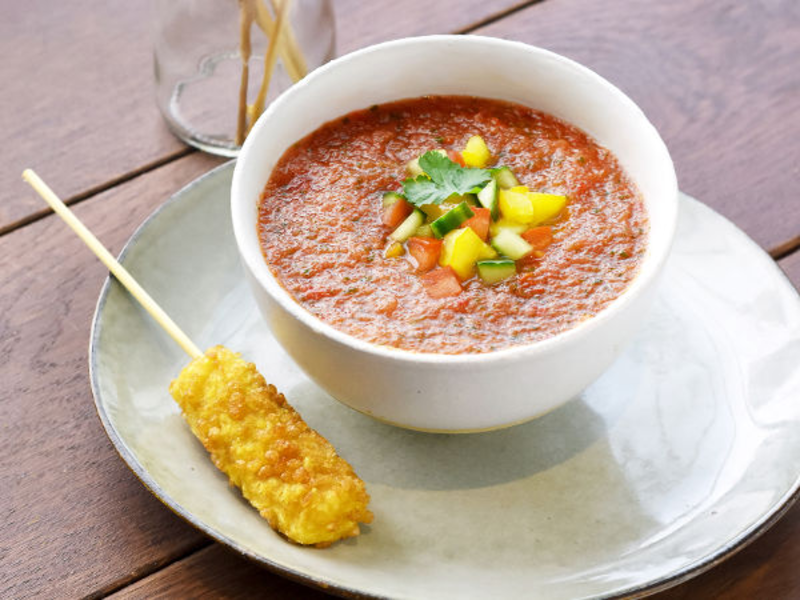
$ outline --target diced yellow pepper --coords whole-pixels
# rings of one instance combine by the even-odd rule
[[[534,225],[545,223],[557,217],[563,210],[567,203],[567,196],[533,192],[529,192],[528,196],[533,207],[534,216],[531,224]]]
[[[508,220],[524,223],[530,223],[534,217],[534,212],[533,205],[527,192],[508,190],[499,190],[499,206],[501,214]]]
[[[407,173],[411,178],[415,178],[420,175],[425,174],[419,163],[419,158],[414,158],[406,164],[406,169]]]
[[[405,250],[403,244],[397,242],[393,242],[385,251],[385,258],[395,258],[400,256],[404,254]]]
[[[462,280],[468,279],[473,274],[475,266],[485,244],[475,232],[469,226],[451,231],[444,236],[439,262],[443,266],[450,266]]]
[[[494,259],[498,257],[499,255],[495,249],[488,244],[484,243],[476,260],[485,260]]]
[[[432,221],[438,218],[443,215],[446,211],[442,206],[434,204],[426,204],[419,207],[425,214],[428,222]]]
[[[485,142],[481,137],[476,135],[469,138],[465,147],[461,154],[465,164],[469,167],[482,168],[488,164],[491,158],[491,154]]]
[[[529,193],[529,190],[527,186],[526,186],[521,185],[510,188],[510,191],[514,192],[525,193]]]

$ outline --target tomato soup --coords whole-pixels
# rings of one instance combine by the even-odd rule
[[[550,338],[599,313],[624,291],[635,277],[647,244],[647,217],[640,194],[612,154],[582,131],[551,116],[523,106],[492,100],[461,96],[411,99],[374,106],[329,122],[287,149],[274,169],[259,201],[259,238],[264,257],[278,280],[303,308],[334,327],[361,340],[411,351],[449,354],[486,352]],[[445,198],[454,183],[474,187]],[[556,207],[543,209],[536,202],[543,199]],[[510,184],[501,179],[502,172],[513,173]]]

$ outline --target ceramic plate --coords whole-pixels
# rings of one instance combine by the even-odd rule
[[[202,348],[221,343],[244,354],[347,459],[366,482],[376,520],[358,537],[321,551],[292,545],[274,533],[212,464],[183,421],[166,388],[188,359],[115,281],[107,282],[98,301],[90,350],[91,380],[99,414],[117,450],[142,481],[170,508],[215,539],[276,570],[331,591],[398,598],[542,597],[573,598],[625,596],[663,588],[704,570],[744,545],[778,518],[796,496],[800,477],[800,299],[771,259],[733,225],[702,204],[684,196],[677,238],[657,302],[642,330],[621,358],[588,390],[559,409],[533,422],[497,432],[456,436],[413,432],[381,424],[336,402],[308,380],[281,349],[263,323],[242,278],[229,221],[230,163],[204,176],[174,196],[139,229],[123,251],[123,263]]]

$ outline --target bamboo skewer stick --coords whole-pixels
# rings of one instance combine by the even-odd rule
[[[284,28],[291,3],[291,0],[283,0],[278,8],[275,22],[274,33],[270,39],[266,52],[264,62],[264,74],[259,92],[250,112],[250,120],[248,132],[263,111],[266,101],[266,97],[270,81],[273,73],[277,58],[277,50],[284,32]]]
[[[252,50],[251,43],[251,34],[252,24],[255,16],[254,12],[254,0],[240,0],[240,51],[242,67],[239,96],[236,137],[235,141],[237,145],[242,146],[248,128],[247,119],[247,94],[249,79],[249,62]]]
[[[112,273],[115,277],[136,299],[142,306],[176,343],[193,359],[204,355],[201,351],[116,259],[32,169],[26,169],[22,174],[22,178],[35,190],[78,236]]]
[[[289,76],[295,83],[304,77],[308,72],[307,64],[290,24],[287,24],[284,35],[279,44],[279,51],[282,62]],[[255,21],[264,34],[271,39],[275,33],[275,22],[263,0],[255,0]],[[278,8],[273,0],[272,5],[277,14]]]

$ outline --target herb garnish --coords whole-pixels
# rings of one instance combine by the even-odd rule
[[[425,173],[414,178],[408,178],[402,183],[406,199],[411,203],[418,206],[428,204],[439,204],[451,196],[470,193],[475,188],[491,180],[490,170],[462,167],[448,158],[439,153],[431,151],[422,155],[419,160],[419,165]]]

